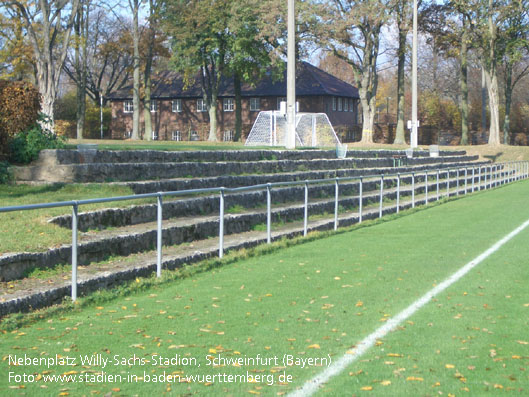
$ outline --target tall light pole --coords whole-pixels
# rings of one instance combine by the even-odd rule
[[[417,0],[414,0],[413,5],[413,21],[412,62],[412,113],[410,143],[411,148],[416,148],[418,145],[418,136],[417,101],[418,97],[417,90],[417,48],[418,44],[417,33]]]
[[[295,84],[295,73],[296,69],[295,60],[295,0],[288,0],[288,10],[287,33],[287,110],[287,120],[286,143],[286,149],[295,149],[295,126],[296,112],[295,105],[296,101]]]

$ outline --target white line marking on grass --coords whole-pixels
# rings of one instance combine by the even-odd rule
[[[355,349],[349,351],[320,374],[305,383],[302,388],[290,393],[291,397],[304,396],[309,396],[313,394],[325,383],[335,376],[340,374],[343,370],[361,356],[375,344],[376,340],[384,337],[426,304],[434,297],[459,280],[480,263],[494,253],[506,243],[529,225],[529,219],[520,226],[501,239],[484,252],[461,268],[455,273],[443,281],[394,317],[358,343]]]

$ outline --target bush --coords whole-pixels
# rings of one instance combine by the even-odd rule
[[[11,171],[9,167],[9,163],[5,161],[1,161],[0,164],[0,185],[2,184],[6,184],[12,181],[13,177]]]
[[[8,141],[18,133],[29,129],[37,120],[40,110],[40,95],[35,87],[28,83],[22,82],[12,82],[4,80],[0,80],[0,156],[7,156]]]
[[[10,141],[9,146],[10,157],[9,158],[10,162],[18,164],[27,164],[38,158],[39,152],[43,149],[54,149],[64,147],[64,142],[62,138],[58,137],[48,130],[44,130],[41,126],[42,123],[35,123],[31,128],[18,134]],[[39,117],[39,122],[45,122],[46,117],[42,113]]]

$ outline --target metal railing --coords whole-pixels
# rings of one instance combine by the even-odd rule
[[[416,171],[410,171],[405,173],[385,174],[366,176],[341,177],[300,181],[279,182],[232,188],[219,187],[151,193],[114,197],[35,204],[19,206],[0,207],[0,213],[18,211],[72,206],[72,247],[71,251],[72,277],[71,297],[74,302],[77,298],[78,227],[78,208],[83,205],[150,198],[157,198],[157,277],[161,277],[162,265],[162,237],[163,197],[185,196],[210,193],[219,194],[219,242],[218,255],[221,259],[224,254],[224,198],[227,193],[237,193],[251,191],[266,190],[266,214],[267,243],[271,243],[272,223],[272,202],[271,197],[272,189],[276,187],[297,186],[304,185],[303,235],[306,236],[308,231],[309,185],[331,183],[335,186],[334,203],[334,231],[339,227],[339,220],[340,182],[358,181],[358,222],[362,223],[365,179],[375,180],[379,177],[379,217],[383,217],[384,205],[384,181],[390,178],[396,178],[396,187],[393,191],[396,195],[396,212],[398,213],[401,207],[402,177],[407,175],[411,176],[411,208],[415,207],[416,201]],[[438,169],[433,172],[425,171],[424,178],[425,203],[428,204],[428,186],[429,176],[433,173],[436,177],[436,200],[440,200],[441,174],[446,173],[446,197],[450,197],[451,173],[456,173],[456,195],[460,194],[460,171],[464,170],[465,179],[464,188],[464,194],[468,194],[468,173],[472,170],[470,192],[499,186],[529,177],[529,162],[510,162],[506,163],[442,169]],[[476,169],[478,182],[476,184]]]

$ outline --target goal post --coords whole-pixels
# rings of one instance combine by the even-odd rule
[[[296,113],[296,134],[295,138],[296,146],[317,147],[327,147],[342,146],[326,114],[324,113]],[[247,138],[245,146],[286,146],[287,123],[284,113],[277,111],[260,111]]]

